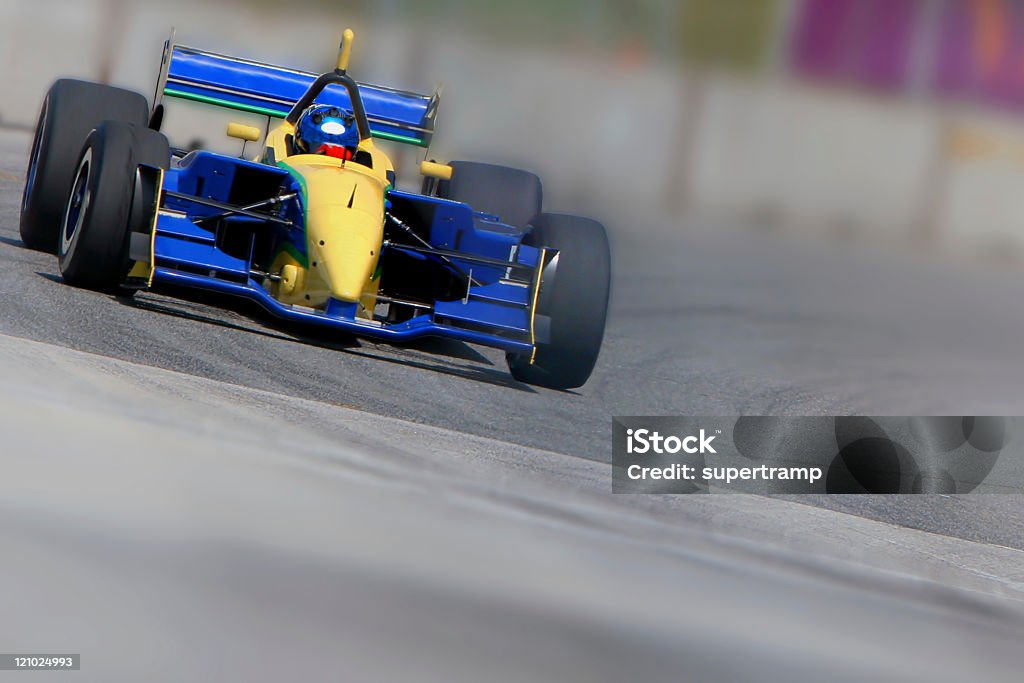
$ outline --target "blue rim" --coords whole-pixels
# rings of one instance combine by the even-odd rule
[[[71,196],[69,200],[69,207],[63,229],[64,243],[70,243],[78,225],[82,210],[90,172],[91,162],[86,162],[79,170]]]

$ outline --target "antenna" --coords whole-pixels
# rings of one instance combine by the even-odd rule
[[[344,30],[343,38],[340,46],[336,72],[343,74],[347,72],[351,56],[352,48],[355,36],[354,32],[351,28]]]

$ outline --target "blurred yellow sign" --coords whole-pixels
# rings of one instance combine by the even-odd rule
[[[746,70],[758,68],[768,57],[777,24],[778,0],[689,0],[681,7],[681,48],[683,60],[697,66],[722,66]]]

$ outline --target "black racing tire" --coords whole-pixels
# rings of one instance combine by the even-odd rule
[[[167,140],[163,135],[144,126],[108,121],[90,133],[80,154],[59,233],[58,257],[60,270],[65,282],[74,286],[104,291],[116,291],[129,271],[129,242],[133,220],[138,220],[140,212],[133,210],[139,165],[147,165],[165,169],[169,166],[170,152]]]
[[[594,220],[568,215],[543,214],[534,221],[534,229],[523,241],[531,246],[559,249],[552,281],[542,280],[537,315],[543,317],[549,326],[547,342],[537,344],[537,351],[532,366],[529,357],[515,354],[507,354],[509,368],[514,378],[527,384],[563,390],[581,387],[588,381],[598,358],[604,335],[610,290],[611,272],[610,248],[605,227]]]
[[[539,177],[527,171],[501,166],[465,161],[455,161],[450,164],[453,169],[452,179],[439,184],[438,193],[440,197],[468,204],[476,211],[498,216],[503,223],[525,229],[542,211],[543,190]]]
[[[140,94],[109,86],[68,79],[55,81],[45,98],[37,126],[27,171],[21,211],[20,232],[23,243],[29,248],[56,254],[64,211],[76,169],[76,161],[88,134],[104,121],[110,120],[141,125],[147,125],[149,114],[146,98]]]

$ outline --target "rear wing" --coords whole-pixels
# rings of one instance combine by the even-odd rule
[[[163,95],[283,119],[316,79],[318,75],[209,52],[174,44],[166,43],[157,91],[157,102]],[[439,91],[432,96],[360,83],[360,92],[374,137],[427,148],[431,145],[440,97]],[[329,86],[316,101],[338,107],[352,108],[346,89],[337,86]]]

